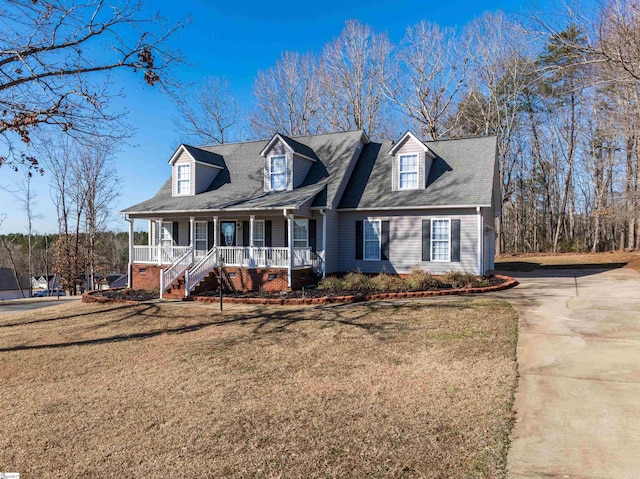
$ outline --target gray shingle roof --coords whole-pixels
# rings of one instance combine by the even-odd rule
[[[294,152],[315,160],[319,160],[315,153],[310,147],[284,135],[280,134],[281,137]]]
[[[209,164],[223,168],[225,167],[225,163],[222,156],[213,152],[190,146],[190,145],[183,144],[183,146],[186,150],[196,161]]]
[[[20,290],[20,287],[15,278],[14,271],[10,268],[0,268],[0,291]],[[19,277],[22,288],[28,290],[29,288],[29,279],[24,277]]]
[[[438,156],[433,162],[425,190],[393,191],[391,178],[392,158],[388,153],[392,146],[393,142],[373,143],[366,145],[339,204],[339,208],[360,208],[373,209],[378,208],[415,207],[489,206],[492,200],[493,180],[496,157],[496,137],[485,137],[429,142],[424,143]]]
[[[348,132],[299,137],[293,141],[310,149],[319,160],[313,164],[301,186],[293,191],[264,192],[263,157],[259,155],[267,144],[268,140],[208,146],[191,149],[214,154],[222,158],[226,167],[219,173],[205,192],[192,196],[172,197],[171,177],[159,190],[154,197],[124,210],[123,213],[150,213],[217,210],[228,209],[238,210],[247,209],[290,208],[305,203],[315,197],[314,205],[320,206],[333,203],[339,187],[347,171],[364,132],[360,130]],[[325,201],[321,204],[317,204],[320,197]]]

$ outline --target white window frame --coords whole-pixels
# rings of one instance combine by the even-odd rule
[[[288,163],[286,154],[279,155],[273,155],[269,156],[269,189],[272,191],[283,191],[287,189],[287,173]],[[276,173],[273,172],[273,159],[281,159],[284,158],[284,172],[280,172]],[[274,188],[273,179],[275,175],[284,175],[284,186],[281,188]]]
[[[194,230],[194,252],[196,257],[200,258],[206,255],[208,251],[208,225],[207,221],[195,221]],[[198,225],[201,225],[204,224],[204,238],[198,238]],[[204,242],[204,249],[198,249],[198,243]]]
[[[430,249],[430,258],[432,262],[451,262],[451,218],[431,218],[431,229],[430,236],[431,240]],[[447,230],[448,234],[447,240],[434,240],[434,227],[436,222],[441,222],[443,221],[447,222],[448,226]],[[434,246],[436,242],[442,243],[446,242],[448,246],[448,255],[446,260],[440,259],[434,259]]]
[[[173,230],[173,222],[167,222],[163,221],[161,224],[161,246],[166,248],[166,246],[170,247],[174,245]],[[177,238],[176,241],[177,244]]]
[[[399,155],[398,162],[398,190],[412,190],[419,189],[419,156],[416,152],[412,154],[405,154]],[[416,179],[415,186],[410,187],[406,186],[403,187],[401,179],[403,174],[416,174]],[[415,158],[415,170],[402,171],[402,162],[403,158]]]
[[[293,232],[293,248],[307,248],[309,245],[309,223],[308,219],[294,219]],[[296,239],[296,230],[295,226],[296,222],[301,223],[305,223],[306,225],[305,229],[306,233],[304,240],[301,239]],[[295,243],[300,243],[304,241],[304,245]]]
[[[265,229],[265,221],[263,220],[254,220],[254,225],[253,232],[254,236],[253,239],[253,243],[255,247],[265,247],[266,232]],[[262,226],[262,238],[257,237],[256,232],[257,234],[258,229],[255,227],[259,224],[263,225]]]
[[[363,222],[363,230],[362,234],[363,238],[363,261],[381,261],[382,234],[381,224],[382,220],[378,219],[364,219]],[[377,257],[373,258],[374,257],[368,258],[367,255],[367,243],[373,242],[373,240],[367,240],[366,229],[367,231],[367,223],[378,223],[378,228],[379,236],[377,242],[378,246],[377,251]]]
[[[191,194],[191,187],[190,189],[191,181],[191,164],[180,164],[176,165],[176,195],[182,196]],[[186,178],[181,176],[181,171],[184,171],[186,168]]]

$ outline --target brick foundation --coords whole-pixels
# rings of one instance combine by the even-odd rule
[[[132,264],[132,289],[159,289],[160,285],[160,273],[161,267],[157,265],[141,264]]]
[[[261,289],[267,291],[279,291],[288,290],[287,269],[258,268],[254,269],[231,267],[224,267],[227,277],[232,282],[235,289],[239,291],[257,291]],[[157,265],[133,264],[132,269],[132,289],[154,289],[160,287],[160,273],[161,267]],[[318,282],[311,268],[292,270],[292,289],[298,289]]]
[[[286,269],[276,269],[262,268],[250,269],[244,268],[226,267],[225,272],[237,291],[258,291],[261,289],[265,291],[279,291],[288,290],[288,278]],[[292,270],[292,289],[298,289],[316,283],[316,278],[310,268]]]

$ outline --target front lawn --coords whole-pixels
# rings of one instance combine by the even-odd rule
[[[30,313],[0,316],[0,408],[3,422],[0,437],[0,471],[19,471],[26,477],[444,477],[504,477],[508,435],[512,422],[511,403],[516,380],[515,348],[517,336],[517,315],[506,302],[467,298],[448,301],[397,302],[303,308],[231,306],[222,315],[214,306],[187,304],[96,305],[92,304],[63,305]]]

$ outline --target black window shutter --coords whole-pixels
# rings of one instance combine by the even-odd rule
[[[242,244],[244,246],[250,246],[250,225],[249,221],[243,221],[242,226],[242,231],[243,235]]]
[[[309,236],[308,241],[309,245],[311,248],[311,250],[315,252],[317,248],[317,241],[316,237],[317,231],[317,227],[316,220],[311,218],[308,222],[308,232]]]
[[[430,235],[431,231],[431,220],[422,220],[422,261],[430,261],[431,245]]]
[[[289,246],[288,229],[288,220],[285,219],[284,222],[284,246],[287,247]]]
[[[381,260],[385,261],[389,261],[389,249],[390,227],[390,221],[381,221]]]
[[[207,222],[207,242],[208,250],[209,250],[213,247],[214,241],[214,222],[210,221],[211,222]]]
[[[356,235],[355,242],[356,240],[355,249],[355,259],[359,260],[363,260],[363,221],[359,220],[361,221],[356,221]]]
[[[460,219],[451,219],[451,262],[460,262]]]
[[[191,222],[189,222],[188,227],[188,238],[187,244],[190,245],[191,245]]]
[[[178,245],[179,223],[177,222],[172,222],[172,235],[173,245],[176,246]]]
[[[264,225],[265,225],[264,230],[265,228],[265,246],[268,247],[272,247],[272,221],[270,220],[265,220]]]

